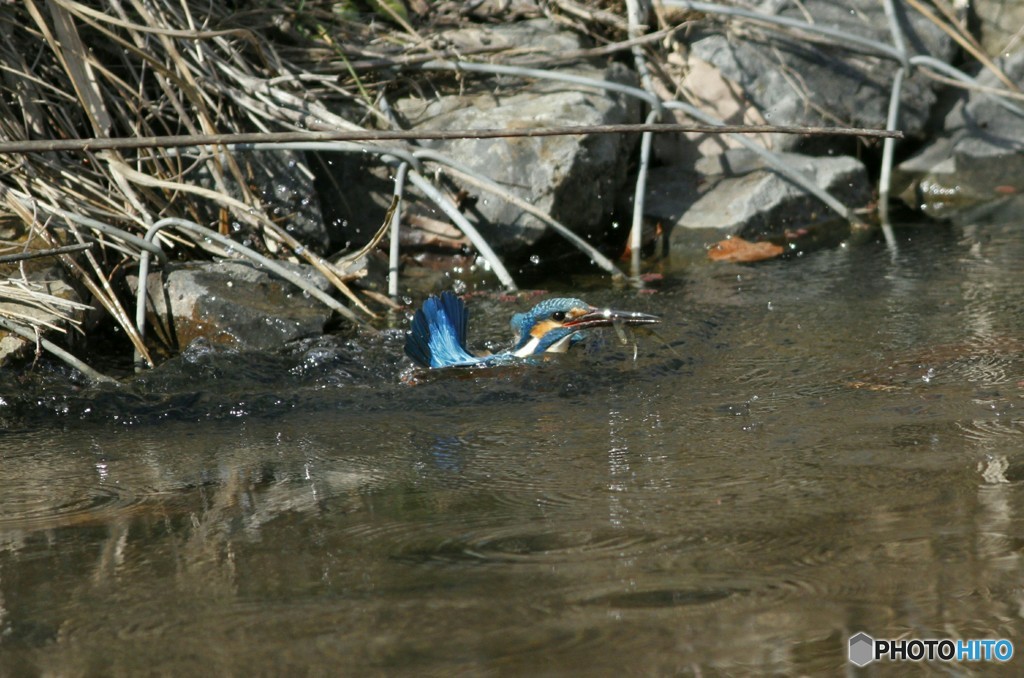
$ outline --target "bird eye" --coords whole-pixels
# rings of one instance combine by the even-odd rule
[[[552,319],[560,322],[566,319],[566,313],[563,311],[557,311],[551,314]]]

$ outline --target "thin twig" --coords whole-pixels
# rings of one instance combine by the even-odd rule
[[[77,252],[94,247],[94,242],[83,243],[21,253],[17,254],[5,255],[0,256],[0,264],[53,256],[57,255]]]
[[[887,244],[890,248],[895,248],[896,242],[889,218],[889,204],[894,147],[894,140],[886,139],[883,143],[883,148],[879,184],[879,218],[884,236]],[[901,65],[897,69],[894,77],[888,112],[887,125],[894,128],[898,122],[903,82],[906,72]]]
[[[883,0],[883,6],[894,46],[901,55],[901,60],[893,78],[887,117],[887,129],[894,129],[898,126],[904,78],[911,73],[912,68],[901,25],[899,11],[894,0]],[[889,204],[894,148],[894,141],[886,138],[883,142],[883,150],[880,170],[878,211],[881,228],[888,247],[895,251],[896,242],[889,216]]]
[[[400,229],[404,199],[403,200],[406,176],[409,169],[409,163],[401,162],[397,170],[394,185],[394,209],[391,215],[391,227],[389,249],[389,267],[388,290],[391,300],[397,300],[399,284],[400,240]]]
[[[630,273],[634,280],[639,280],[641,269],[642,229],[645,204],[647,180],[650,164],[653,136],[652,132],[644,132],[641,137],[639,165],[634,189],[633,210],[630,233],[631,262]],[[646,59],[641,46],[636,45],[631,50],[643,89],[652,96],[657,103],[653,105],[644,122],[650,124],[657,122],[661,117],[663,109],[660,97],[655,93]],[[628,35],[633,39],[641,34],[643,25],[647,19],[639,0],[627,0]]]
[[[866,128],[761,125],[716,127],[704,125],[656,124],[614,124],[610,125],[586,125],[509,129],[405,130],[349,130],[306,132],[237,133],[138,137],[3,141],[0,145],[0,154],[39,153],[58,151],[77,151],[88,152],[110,149],[176,148],[201,146],[333,141],[404,141],[424,139],[443,140],[562,136],[604,134],[659,133],[721,133],[750,134],[773,133],[816,136],[902,137],[902,133]],[[634,93],[642,90],[619,85]],[[588,86],[603,81],[588,79]],[[650,101],[650,96],[643,92],[642,98]]]
[[[642,242],[642,231],[648,173],[650,164],[653,135],[646,132],[641,138],[639,165],[635,186],[633,210],[630,234],[631,262],[631,268],[630,273],[634,280],[638,280],[640,275]],[[650,111],[646,121],[650,122],[661,116],[658,109]]]
[[[882,0],[883,7],[887,22],[895,49],[900,54],[900,58],[899,62],[906,72],[909,73],[911,69],[906,43],[900,21],[899,11],[896,6],[895,0]]]

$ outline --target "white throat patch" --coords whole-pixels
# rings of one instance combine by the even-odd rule
[[[522,358],[532,355],[540,342],[540,338],[534,337],[520,348],[514,351],[514,355],[517,357]]]
[[[546,349],[545,353],[564,353],[568,351],[573,334],[569,334],[552,344]],[[540,338],[535,337],[514,352],[514,356],[522,358],[530,356],[534,354],[540,342]]]
[[[570,341],[574,334],[569,334],[554,343],[546,349],[546,352],[551,353],[564,353],[568,351],[570,345]]]

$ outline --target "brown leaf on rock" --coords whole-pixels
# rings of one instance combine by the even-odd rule
[[[771,242],[751,242],[738,237],[731,237],[713,244],[708,251],[709,258],[713,261],[721,261],[737,263],[748,263],[770,259],[778,257],[784,252],[784,248]]]

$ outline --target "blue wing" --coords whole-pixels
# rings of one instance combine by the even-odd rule
[[[450,291],[445,291],[438,297],[430,297],[424,303],[422,308],[416,312],[406,339],[405,353],[420,366],[436,368],[477,364],[486,360],[470,354],[466,348],[466,339],[468,315],[464,302]]]

